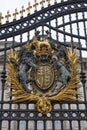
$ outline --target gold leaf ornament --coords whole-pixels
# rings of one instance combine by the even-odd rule
[[[76,101],[78,96],[78,100],[79,98],[80,100],[81,94],[78,90],[81,86],[80,85],[80,66],[78,61],[79,57],[77,52],[76,49],[72,50],[72,48],[69,48],[67,52],[68,59],[69,59],[70,64],[69,68],[70,67],[71,78],[69,82],[67,83],[66,87],[65,87],[54,96],[49,96],[49,94],[48,93],[40,95],[36,94],[37,95],[30,93],[29,93],[23,89],[22,85],[21,85],[16,76],[16,75],[18,71],[17,67],[13,64],[11,63],[10,59],[14,58],[13,59],[18,63],[19,59],[18,55],[18,51],[14,50],[11,49],[9,53],[8,54],[7,59],[8,57],[7,68],[8,71],[7,82],[11,83],[10,84],[10,86],[7,86],[13,90],[7,95],[12,97],[12,101],[17,102],[32,101],[36,101],[37,110],[43,114],[47,114],[47,113],[52,111],[52,107],[51,102],[56,101]]]
[[[67,52],[68,59],[69,59],[70,64],[69,68],[70,67],[71,78],[69,82],[67,84],[65,88],[61,90],[58,94],[50,98],[50,100],[54,101],[52,100],[59,101],[76,101],[77,99],[77,95],[78,97],[78,101],[81,97],[81,93],[77,90],[81,87],[80,82],[80,66],[78,58],[79,60],[79,56],[75,48],[73,51],[72,48],[69,48]]]

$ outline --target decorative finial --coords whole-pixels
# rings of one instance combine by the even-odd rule
[[[35,7],[35,11],[37,11],[37,6],[38,4],[36,0],[34,0],[35,4],[32,6]]]
[[[16,19],[17,14],[18,15],[17,7],[15,10],[15,13],[13,13],[14,19],[15,21]]]
[[[0,14],[0,24],[2,24],[2,20],[4,17],[3,18],[1,11]]]
[[[30,9],[33,7],[29,4],[31,3],[29,1],[28,6],[26,9],[28,11],[28,15],[30,15]]]
[[[22,18],[23,16],[24,11],[25,12],[24,6],[20,7],[22,8],[20,12],[21,16]]]
[[[9,18],[11,17],[11,13],[10,15],[9,11],[7,11],[7,15],[5,15],[6,21],[9,22]]]
[[[54,4],[58,3],[57,2],[57,0],[54,0]]]
[[[39,3],[41,4],[41,8],[45,8],[44,7],[45,0],[43,0]]]
[[[50,5],[50,0],[47,0],[48,4],[49,7]]]

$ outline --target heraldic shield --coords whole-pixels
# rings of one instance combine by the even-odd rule
[[[51,85],[52,86],[54,82],[54,72],[52,68],[51,69],[51,65],[47,64],[43,64],[43,65],[40,64],[38,68],[38,70],[36,70],[35,74],[35,78],[37,86],[38,88],[39,86],[39,89],[43,92],[45,92],[50,89]]]
[[[12,88],[12,90],[8,95],[12,97],[12,101],[17,102],[32,101],[36,102],[37,110],[43,114],[46,114],[52,110],[52,107],[51,102],[54,101],[67,101],[71,100],[75,101],[77,96],[80,97],[80,93],[76,90],[80,88],[79,82],[80,84],[80,80],[79,63],[78,61],[79,57],[77,52],[74,48],[73,52],[71,47],[67,49],[57,43],[55,43],[55,41],[51,39],[47,36],[42,37],[38,39],[38,37],[34,36],[31,42],[24,45],[19,51],[11,49],[7,57],[8,58],[7,65],[8,73],[7,80],[7,84],[9,88]]]

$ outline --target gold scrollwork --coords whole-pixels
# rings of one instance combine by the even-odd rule
[[[38,100],[36,106],[37,104],[37,110],[41,113],[45,114],[49,113],[52,109],[51,101],[49,100],[50,99],[44,96],[42,97]]]

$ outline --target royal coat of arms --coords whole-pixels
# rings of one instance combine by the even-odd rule
[[[34,36],[31,42],[26,44],[19,50],[12,50],[12,48],[8,54],[7,68],[8,72],[7,81],[9,83],[8,87],[12,88],[12,90],[9,94],[14,102],[32,101],[36,101],[37,110],[42,113],[46,114],[52,110],[52,107],[51,102],[54,101],[67,101],[71,100],[73,101],[77,100],[76,96],[80,97],[80,93],[78,91],[80,79],[79,69],[78,54],[76,51],[76,49],[72,50],[72,48],[66,48],[54,42],[54,40],[49,39],[46,35],[43,40],[42,36],[41,39]]]

